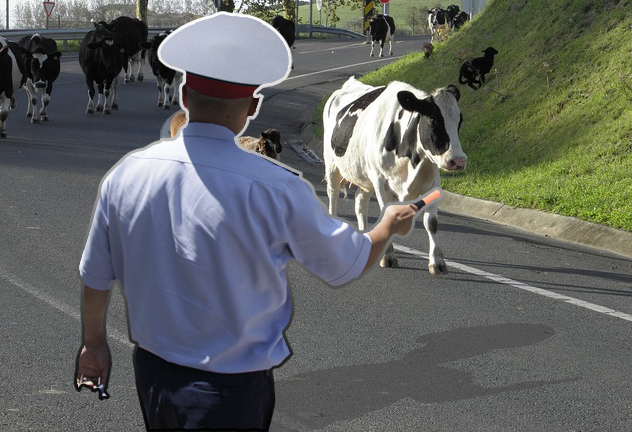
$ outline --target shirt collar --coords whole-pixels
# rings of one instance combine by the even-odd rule
[[[187,126],[182,131],[183,137],[211,138],[229,141],[234,144],[236,135],[233,131],[224,126],[210,123],[194,122],[193,123],[189,122]]]

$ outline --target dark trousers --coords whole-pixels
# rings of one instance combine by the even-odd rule
[[[273,412],[275,400],[272,371],[262,371],[233,374],[220,374],[186,367],[171,363],[137,346],[134,356],[137,387],[147,429],[152,430],[192,429],[203,430],[268,430]]]

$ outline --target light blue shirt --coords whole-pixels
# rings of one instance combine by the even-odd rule
[[[80,266],[80,273],[85,285],[98,290],[108,290],[113,280],[120,280],[127,301],[132,339],[145,349],[170,362],[199,369],[222,373],[234,373],[268,369],[280,364],[290,353],[282,334],[292,314],[285,269],[288,262],[295,259],[329,284],[341,285],[359,276],[366,265],[371,247],[369,235],[358,233],[348,224],[328,216],[322,202],[315,197],[312,187],[299,176],[259,156],[240,149],[235,143],[235,134],[223,126],[190,122],[178,139],[156,143],[125,158],[104,178]]]

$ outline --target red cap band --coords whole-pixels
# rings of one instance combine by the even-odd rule
[[[234,99],[247,97],[253,95],[255,90],[260,86],[256,85],[249,85],[237,84],[205,77],[188,72],[186,73],[186,85],[195,91],[206,95],[212,97],[227,99]]]

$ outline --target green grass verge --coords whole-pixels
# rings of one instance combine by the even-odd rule
[[[426,91],[457,82],[460,65],[465,59],[477,56],[489,45],[500,51],[485,85],[477,91],[462,85],[460,105],[465,120],[459,135],[469,160],[467,171],[458,175],[443,174],[442,186],[453,192],[521,207],[538,209],[632,231],[632,15],[625,12],[632,9],[632,0],[492,0],[477,18],[447,40],[437,45],[433,57],[426,59],[420,54],[413,54],[363,77],[362,81],[372,85],[383,85],[395,80],[403,81]]]

